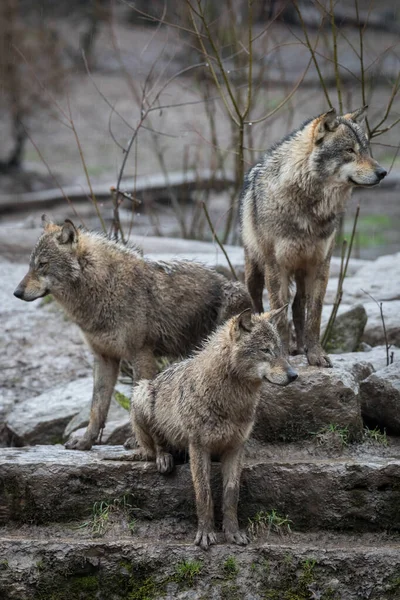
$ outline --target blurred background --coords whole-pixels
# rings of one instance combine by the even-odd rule
[[[305,120],[334,106],[341,113],[369,104],[368,122],[372,153],[390,173],[378,189],[356,191],[349,207],[340,238],[351,232],[356,204],[362,202],[353,251],[355,257],[370,258],[400,250],[400,211],[398,197],[400,133],[400,9],[397,0],[167,0],[71,0],[65,3],[48,0],[2,0],[0,7],[0,252],[11,261],[28,256],[34,237],[25,235],[24,230],[39,227],[39,217],[44,210],[61,219],[67,216],[90,227],[100,228],[126,241],[133,234],[208,240],[213,238],[204,206],[222,243],[240,244],[237,215],[238,199],[244,173],[269,146]]]

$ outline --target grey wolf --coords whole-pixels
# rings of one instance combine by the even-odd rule
[[[306,351],[309,364],[328,367],[332,364],[320,345],[320,328],[322,307],[328,281],[330,260],[334,246],[337,224],[354,187],[369,187],[378,184],[388,173],[371,157],[365,126],[366,106],[356,111],[338,117],[333,109],[308,121],[269,150],[261,160],[247,173],[241,198],[241,213],[242,235],[245,251],[245,279],[256,312],[263,312],[262,296],[265,282],[268,292],[270,305],[272,310],[289,302],[289,285],[295,281],[296,291],[292,307],[298,354]],[[287,349],[289,343],[287,315],[282,314],[278,327]]]
[[[22,300],[31,301],[51,293],[67,314],[81,329],[88,345],[94,354],[94,386],[89,424],[83,437],[69,440],[65,446],[70,449],[89,450],[96,440],[105,423],[121,360],[125,359],[133,364],[135,380],[153,377],[156,373],[155,356],[165,356],[173,359],[188,356],[221,322],[251,306],[251,300],[244,286],[238,282],[233,282],[203,265],[188,261],[158,262],[145,259],[138,250],[110,240],[99,234],[78,229],[68,219],[61,227],[45,219],[43,232],[31,254],[28,272],[13,294]]]
[[[146,460],[155,461],[159,472],[164,473],[173,470],[174,462],[171,452],[189,449],[190,463],[195,493],[198,518],[198,528],[195,543],[204,549],[215,542],[213,522],[213,503],[210,484],[211,456],[220,455],[223,480],[223,527],[228,543],[247,544],[247,537],[239,531],[237,511],[244,445],[252,430],[262,382],[266,380],[276,385],[286,385],[297,378],[297,374],[285,359],[280,338],[272,322],[282,309],[261,315],[251,315],[250,308],[218,328],[204,345],[202,350],[189,359],[173,365],[161,373],[153,381],[143,380],[134,388],[131,404],[131,422],[139,447],[123,460]]]

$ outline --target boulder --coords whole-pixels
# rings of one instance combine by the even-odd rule
[[[358,381],[359,382],[367,378],[372,372],[380,370],[387,366],[386,355],[386,346],[376,346],[367,351],[363,351],[341,354],[331,355],[331,359],[334,367],[343,368],[351,371]],[[395,363],[400,364],[400,348],[394,347],[390,347],[390,353],[393,353],[393,359]]]
[[[359,304],[337,316],[331,331],[328,349],[330,353],[338,354],[348,352],[352,352],[357,350],[361,341],[367,321],[367,314],[363,305]]]
[[[399,363],[394,363],[372,374],[364,381],[360,385],[360,394],[362,414],[364,420],[368,426],[373,427],[377,426],[391,434],[400,435],[400,374]]]
[[[104,441],[110,434],[110,426],[112,422],[117,427],[124,425],[129,424],[129,412],[119,404],[115,398],[115,394],[111,401],[107,421],[107,426],[103,432],[102,441],[104,443],[108,443]],[[65,428],[63,436],[66,441],[74,431],[79,436],[82,429],[82,435],[89,422],[91,400],[88,400],[84,407],[70,421]],[[129,400],[131,393],[131,386],[129,385],[117,383],[116,392],[122,394]],[[114,444],[124,443],[126,437],[122,442],[118,441],[112,442]]]
[[[366,296],[364,296],[365,301],[361,302],[367,314],[367,321],[362,338],[362,340],[371,346],[381,345],[385,344],[385,339],[379,305],[378,305]],[[393,300],[391,301],[383,302],[383,311],[387,335],[389,344],[400,346],[400,300]],[[326,305],[323,307],[321,332],[323,333],[332,310],[332,305]],[[338,312],[338,317],[352,309],[351,304],[340,304]]]
[[[375,260],[370,262],[359,269],[354,276],[347,277],[344,282],[342,299],[343,303],[353,304],[359,301],[369,301],[368,292],[376,301],[387,301],[400,300],[400,253],[390,255],[382,256]],[[333,277],[328,280],[327,292],[325,298],[325,303],[329,304],[333,304],[336,294],[338,281],[337,277]]]
[[[19,446],[41,444],[53,444],[61,441],[64,430],[69,421],[87,405],[92,395],[92,377],[85,377],[72,382],[66,385],[60,385],[26,401],[18,403],[8,416],[6,425],[14,445]]]
[[[286,387],[273,386],[267,383],[263,385],[260,403],[257,412],[256,423],[253,432],[253,437],[261,442],[284,441],[290,441],[305,438],[331,424],[348,429],[349,439],[356,440],[361,439],[363,427],[359,400],[359,385],[357,375],[354,371],[354,363],[336,363],[333,369],[325,369],[309,366],[305,357],[299,356],[290,360],[299,375],[298,380]],[[367,377],[373,370],[371,365],[364,365],[363,374]]]

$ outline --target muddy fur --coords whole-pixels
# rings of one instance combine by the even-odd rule
[[[298,354],[306,351],[309,365],[332,366],[320,343],[320,328],[322,307],[328,281],[330,260],[334,246],[337,224],[354,187],[377,185],[387,172],[371,157],[365,127],[365,107],[340,117],[332,110],[308,121],[269,150],[260,161],[247,174],[241,198],[241,211],[242,233],[245,250],[245,277],[255,311],[263,312],[262,296],[265,283],[268,291],[270,306],[272,310],[289,302],[289,287],[292,282],[296,284],[296,292],[292,306]],[[283,315],[278,326],[286,347],[289,346],[287,315]]]
[[[277,317],[281,309],[262,315],[252,315],[250,309],[240,315],[232,318],[212,335],[202,350],[189,359],[171,366],[151,381],[143,380],[134,388],[131,405],[131,421],[139,447],[126,460],[155,460],[159,471],[163,473],[171,471],[175,465],[171,451],[188,449],[195,492],[198,517],[198,530],[195,543],[206,549],[215,542],[213,519],[213,503],[210,485],[211,456],[220,456],[223,479],[223,529],[229,543],[246,544],[248,539],[238,529],[237,509],[244,445],[252,429],[259,400],[261,383],[266,380],[277,385],[286,385],[298,377],[284,357],[281,341],[272,320]]]
[[[102,235],[76,228],[68,219],[61,227],[45,220],[45,228],[31,255],[29,270],[14,292],[17,297],[29,302],[51,293],[70,317],[80,328],[95,357],[94,372],[94,387],[89,425],[83,437],[70,440],[67,444],[68,448],[84,450],[90,449],[105,424],[112,394],[118,376],[120,360],[124,359],[133,363],[135,380],[152,377],[156,374],[155,356],[165,356],[172,359],[189,356],[216,327],[230,317],[251,306],[251,301],[243,284],[229,281],[213,270],[197,263],[188,261],[156,262],[144,258],[138,250],[110,240]]]

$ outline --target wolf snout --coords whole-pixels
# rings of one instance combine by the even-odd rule
[[[291,368],[289,368],[287,372],[287,377],[289,381],[290,384],[298,378],[298,373]]]
[[[24,290],[21,286],[17,286],[13,294],[16,298],[24,300]]]
[[[384,177],[386,177],[387,173],[387,172],[384,168],[380,167],[376,169],[376,175],[380,182]]]

